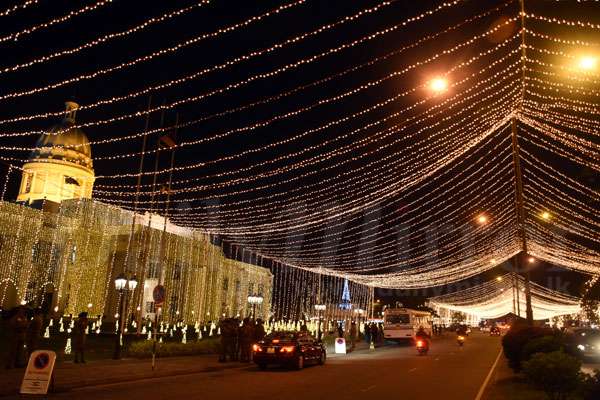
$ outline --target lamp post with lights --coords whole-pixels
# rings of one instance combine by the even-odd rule
[[[115,288],[119,294],[118,311],[118,316],[117,320],[119,325],[119,331],[116,332],[115,349],[113,359],[121,359],[121,339],[124,331],[123,320],[123,315],[126,311],[126,300],[129,290],[134,291],[138,284],[136,277],[134,276],[129,279],[126,278],[125,274],[121,273],[115,279]]]
[[[317,312],[318,316],[318,339],[320,342],[322,335],[321,325],[322,323],[322,313],[326,308],[325,304],[315,304],[314,307]]]
[[[249,295],[247,299],[248,303],[252,305],[253,308],[252,313],[252,317],[254,321],[256,318],[256,306],[259,305],[263,303],[263,297],[260,295]]]

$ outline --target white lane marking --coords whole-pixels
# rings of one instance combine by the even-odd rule
[[[416,370],[418,368],[413,368],[409,370],[408,371],[408,372],[412,372]]]
[[[501,357],[502,353],[502,349],[500,349],[500,351],[496,359],[486,377],[477,394],[475,398],[475,400],[481,400],[485,390]]]
[[[372,385],[366,388],[361,390],[361,392],[366,392],[376,387],[376,385]]]

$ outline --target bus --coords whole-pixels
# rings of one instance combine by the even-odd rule
[[[421,326],[430,336],[432,333],[432,316],[430,312],[413,310],[406,308],[389,308],[384,311],[384,336],[386,340],[398,341],[413,340],[417,331]]]

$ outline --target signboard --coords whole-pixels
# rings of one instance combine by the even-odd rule
[[[166,294],[166,290],[164,286],[162,285],[157,285],[153,290],[153,299],[156,306],[160,306],[164,303]]]
[[[336,338],[335,343],[335,353],[338,354],[346,354],[346,342],[344,338]]]
[[[53,370],[56,359],[56,353],[48,350],[39,350],[33,352],[30,357],[22,383],[20,390],[20,394],[47,394],[48,390],[53,378]]]

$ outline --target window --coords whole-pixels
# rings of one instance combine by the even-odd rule
[[[73,245],[71,252],[70,259],[71,263],[75,263],[77,250],[77,246],[75,245]]]
[[[229,282],[228,278],[224,278],[223,281],[222,289],[225,291],[227,291],[228,290]]]
[[[250,282],[248,284],[248,293],[249,297],[250,295],[254,295],[254,283]]]
[[[180,280],[181,278],[182,269],[182,265],[178,263],[177,262],[174,266],[173,273],[173,280]]]
[[[236,280],[235,283],[235,290],[236,294],[240,294],[239,293],[241,289],[241,282],[238,280]]]
[[[32,183],[33,179],[33,174],[29,172],[26,172],[25,179],[25,184],[24,193],[29,193],[31,190]]]
[[[154,313],[155,311],[155,303],[152,301],[147,301],[145,305],[145,312],[148,313]]]
[[[257,293],[259,296],[263,296],[264,289],[264,285],[263,284],[259,284],[258,287],[258,293]]]
[[[65,184],[75,185],[76,186],[80,186],[79,182],[74,178],[69,176],[64,176],[64,180]]]
[[[149,263],[146,276],[150,279],[158,279],[159,275],[159,266],[157,262],[153,261]]]
[[[410,323],[410,319],[408,314],[395,314],[390,315],[386,315],[385,322],[389,324],[408,324]]]

